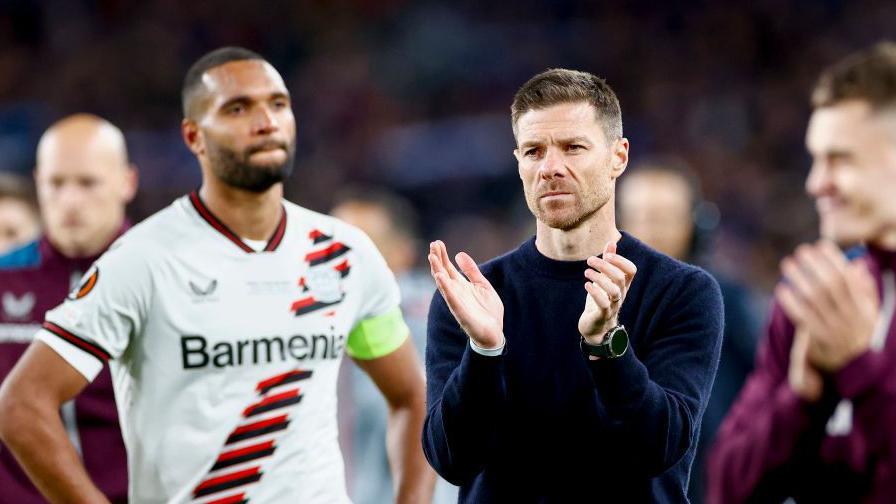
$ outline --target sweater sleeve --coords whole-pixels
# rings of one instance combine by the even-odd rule
[[[636,356],[632,347],[622,358],[588,361],[597,394],[616,430],[615,438],[624,448],[623,457],[630,469],[648,477],[660,474],[677,463],[697,440],[698,429],[717,368],[722,342],[723,316],[722,300],[717,282],[703,270],[697,270],[682,277],[677,287],[673,287],[666,296],[672,303],[655,314],[656,333],[643,356]]]
[[[825,424],[836,404],[836,398],[828,394],[815,404],[806,403],[795,394],[788,383],[789,356],[795,330],[777,304],[772,310],[767,330],[767,337],[760,347],[755,368],[720,428],[711,451],[708,467],[709,482],[707,491],[708,503],[739,503],[759,498],[765,500],[786,498],[790,490],[786,483],[790,478],[784,477],[788,467],[800,458],[800,452],[816,452],[824,433]]]
[[[436,292],[431,303],[428,322],[426,360],[427,390],[427,412],[423,432],[423,449],[428,461],[441,476],[451,483],[461,485],[473,478],[483,469],[495,443],[505,402],[504,357],[480,355],[470,348],[469,339],[459,326],[439,292]]]

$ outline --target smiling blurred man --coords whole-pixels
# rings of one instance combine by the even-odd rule
[[[44,317],[44,313],[61,302],[97,258],[128,226],[125,217],[125,207],[135,194],[137,183],[136,172],[129,163],[124,137],[119,129],[104,119],[88,114],[77,114],[58,121],[45,132],[38,145],[35,178],[40,209],[44,220],[44,236],[0,258],[0,302],[0,378],[5,378],[26,350]],[[61,405],[61,416],[69,438],[75,447],[84,466],[100,488],[116,503],[127,500],[127,466],[110,373],[104,369],[91,384],[74,400]],[[5,498],[17,503],[44,502],[37,489],[28,480],[9,450],[0,448],[0,484]]]
[[[789,498],[801,503],[851,502],[890,503],[896,493],[896,345],[896,325],[892,324],[896,303],[896,61],[896,44],[884,43],[852,55],[824,71],[812,95],[813,110],[806,135],[806,146],[813,159],[805,189],[816,201],[822,241],[801,246],[780,264],[784,279],[775,290],[776,301],[755,370],[720,429],[709,465],[710,479],[709,498],[712,503],[781,502]],[[867,245],[867,254],[849,261],[837,246]]]
[[[398,287],[382,256],[359,229],[283,200],[283,181],[291,172],[295,146],[295,125],[289,94],[279,73],[260,56],[242,48],[221,48],[200,58],[187,73],[183,89],[182,137],[202,169],[203,185],[127,233],[101,257],[65,302],[47,314],[43,329],[0,391],[0,434],[44,494],[52,501],[105,502],[105,498],[86,474],[53,411],[92,380],[108,361],[115,381],[130,469],[129,502],[348,502],[336,426],[336,376],[343,354],[352,356],[381,389],[389,404],[389,445],[399,502],[425,502],[431,494],[433,477],[418,446],[425,398],[422,371],[400,311]]]

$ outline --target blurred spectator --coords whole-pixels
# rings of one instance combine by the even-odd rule
[[[813,111],[806,134],[806,145],[813,162],[804,187],[815,200],[820,219],[821,241],[802,245],[781,263],[782,280],[775,289],[775,302],[754,370],[720,429],[710,455],[708,499],[712,504],[736,504],[748,502],[781,502],[789,498],[800,503],[893,503],[896,492],[896,326],[893,319],[896,308],[896,165],[896,44],[886,43],[854,54],[824,70],[812,94]],[[839,248],[862,243],[868,247],[859,258],[845,258]]]
[[[21,177],[9,174],[0,173],[0,255],[4,254],[35,239],[39,232],[39,218],[35,198],[29,181]]]
[[[39,203],[45,226],[44,235],[26,245],[0,257],[0,291],[3,295],[0,313],[0,380],[6,377],[29,345],[43,320],[46,311],[58,305],[79,282],[83,273],[128,226],[125,217],[125,206],[136,193],[136,172],[129,163],[124,137],[118,128],[101,118],[87,114],[78,114],[63,119],[51,126],[42,137],[38,146],[35,173]],[[128,485],[127,460],[119,425],[110,369],[105,366],[98,377],[74,400],[63,405],[61,416],[69,435],[92,479],[112,502],[126,502]],[[17,463],[11,451],[0,446],[0,500],[22,504],[46,502]]]
[[[356,187],[344,190],[337,196],[332,215],[358,227],[368,234],[382,254],[398,281],[402,298],[401,307],[415,345],[422,360],[424,355],[426,338],[426,323],[429,303],[435,288],[428,270],[420,268],[419,259],[422,255],[417,230],[417,217],[413,206],[398,195],[382,189]],[[352,499],[357,504],[380,504],[394,501],[394,494],[385,445],[387,412],[383,396],[357,366],[351,366],[349,373],[349,393],[341,395],[340,414],[349,416],[348,421],[351,429],[350,452],[347,456]],[[457,488],[439,477],[433,504],[445,504],[457,502]]]
[[[715,206],[703,200],[698,179],[682,161],[671,157],[657,157],[635,166],[622,177],[617,196],[621,227],[650,246],[672,257],[707,267],[719,283],[724,301],[725,323],[724,337],[719,366],[713,389],[702,420],[699,444],[692,468],[688,494],[692,503],[703,503],[708,447],[723,417],[730,407],[753,366],[759,317],[752,310],[751,294],[746,286],[701,264],[713,230],[718,220],[718,212]]]

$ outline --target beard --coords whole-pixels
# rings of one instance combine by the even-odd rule
[[[551,184],[534,191],[525,191],[526,201],[531,213],[541,222],[551,228],[567,231],[577,228],[605,205],[610,199],[610,189],[606,187],[600,187],[584,194],[571,188]],[[540,198],[542,194],[555,191],[569,192],[573,198],[573,202],[546,202]]]
[[[208,143],[208,155],[212,171],[217,178],[231,187],[255,193],[261,193],[266,191],[275,184],[282,182],[292,173],[295,151],[295,142],[268,141],[263,143],[250,146],[241,153],[219,144]],[[282,148],[287,154],[284,163],[269,165],[263,165],[253,164],[250,159],[253,154],[274,147]]]

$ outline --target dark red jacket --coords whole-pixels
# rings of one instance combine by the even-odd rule
[[[780,307],[774,305],[766,336],[758,354],[756,367],[718,433],[709,460],[708,503],[731,504],[746,502],[781,502],[789,496],[798,502],[843,502],[896,503],[896,330],[891,311],[883,347],[880,351],[868,350],[835,374],[825,377],[824,396],[818,403],[808,404],[798,398],[788,385],[788,368],[794,328]],[[870,249],[866,257],[869,269],[876,278],[882,301],[882,312],[887,313],[886,300],[893,296],[896,253]],[[839,415],[838,429],[827,424],[845,398],[851,403],[852,414]]]
[[[59,253],[45,238],[0,258],[0,380],[5,378],[28,346],[43,320],[45,312],[61,302],[96,258],[70,259]],[[74,401],[74,407],[66,406],[62,414],[70,435],[76,442],[87,470],[93,480],[112,502],[126,502],[128,483],[126,454],[120,431],[109,368],[105,368]],[[46,502],[19,466],[11,452],[0,443],[0,501],[19,504],[42,503]]]

